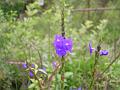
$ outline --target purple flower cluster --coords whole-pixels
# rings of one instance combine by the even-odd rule
[[[61,57],[66,55],[67,52],[71,52],[72,50],[72,39],[68,38],[68,39],[65,38],[60,35],[55,35],[54,45],[56,52],[57,55]]]
[[[26,63],[23,63],[22,66],[25,70],[26,69],[28,68]],[[32,71],[29,71],[29,76],[31,77],[35,76],[34,75]],[[33,64],[31,64],[31,68],[35,68],[35,65]]]
[[[23,63],[22,66],[25,70],[26,69],[28,68],[26,63]],[[33,64],[30,65],[32,66],[30,67],[35,68],[35,65]]]
[[[100,56],[104,56],[108,55],[108,51],[106,50],[100,50],[100,53],[99,51]],[[92,47],[91,41],[89,44],[89,51],[91,56],[94,50],[95,51],[97,49],[93,48]]]
[[[33,71],[30,70],[29,72],[29,76],[32,78],[34,76]],[[28,68],[26,63],[23,63],[22,66],[25,70],[26,69]],[[31,68],[35,68],[35,64],[31,64]],[[46,71],[46,68],[45,67],[41,68],[45,71]],[[38,69],[39,71],[39,68]]]

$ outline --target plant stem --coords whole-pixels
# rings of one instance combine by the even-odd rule
[[[95,51],[95,59],[93,69],[92,80],[90,86],[90,90],[95,90],[94,89],[96,90],[96,85],[95,87],[96,81],[95,77],[96,79],[96,70],[97,62],[99,58],[99,52],[101,48],[99,44],[97,47],[97,51]],[[92,88],[93,86],[93,89]]]
[[[55,90],[57,90],[58,80],[57,75],[55,75]]]
[[[65,62],[64,64],[65,60],[64,56],[62,56],[61,63],[62,61],[61,71],[60,69],[61,79],[61,90],[64,90],[64,66]],[[65,39],[65,32],[64,19],[64,5],[61,11],[61,33],[63,38]]]
[[[64,7],[61,11],[61,33],[63,38],[65,38],[65,32],[64,19]]]
[[[61,61],[62,63],[61,70],[60,74],[61,72],[61,90],[64,90],[64,63],[65,65],[64,61],[65,61],[64,57],[62,57]]]

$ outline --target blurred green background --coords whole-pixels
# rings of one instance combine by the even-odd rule
[[[109,55],[107,56],[100,57],[98,63],[99,61],[98,70],[99,68],[98,74],[102,72],[113,59],[119,54],[120,50],[120,5],[120,0],[0,0],[0,90],[26,90],[29,85],[29,81],[27,76],[23,76],[24,72],[21,68],[22,67],[20,63],[26,60],[31,63],[35,63],[40,65],[40,59],[42,59],[43,63],[47,70],[48,76],[53,70],[51,62],[55,61],[60,61],[60,59],[55,53],[53,45],[54,35],[57,34],[61,34],[61,10],[64,6],[65,10],[65,29],[66,37],[71,37],[73,41],[73,52],[69,54],[65,57],[68,61],[65,66],[65,90],[69,90],[70,87],[77,88],[81,86],[83,87],[83,90],[89,90],[90,83],[92,79],[91,72],[93,65],[94,55],[90,56],[88,46],[89,42],[92,41],[93,47],[97,47],[100,41],[102,49],[109,50]],[[120,90],[120,58],[116,58],[118,59],[102,77],[104,77],[98,83],[99,88],[96,90]],[[106,10],[86,11],[82,10],[80,11],[77,9],[84,9],[87,8],[112,8],[112,10]],[[56,88],[59,87],[59,73],[58,76],[58,81],[53,80],[52,86],[52,90],[60,90]],[[29,89],[32,90],[34,89]]]

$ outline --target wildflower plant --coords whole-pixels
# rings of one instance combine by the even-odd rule
[[[88,8],[84,10],[86,0],[1,0],[0,7],[0,27],[1,25],[0,32],[0,58],[1,56],[0,63],[0,90],[11,90],[9,89],[17,90],[21,89],[19,84],[24,85],[23,78],[19,78],[20,75],[31,81],[27,81],[25,90],[42,90],[98,90],[96,89],[102,90],[106,89],[115,90],[119,90],[119,86],[120,78],[119,80],[120,70],[120,61],[116,62],[120,56],[119,50],[120,52],[120,28],[119,15],[113,14],[111,11],[104,14],[100,7],[100,12],[95,13],[95,18],[93,16],[94,14],[90,12],[95,12],[94,8],[89,10]],[[9,60],[25,60],[29,61],[22,64],[17,62],[17,66],[19,66],[16,71],[16,65],[12,68],[13,65],[6,66],[6,61]],[[98,1],[107,1],[106,5],[110,5],[116,1],[120,0],[95,0]],[[82,11],[90,13],[85,14],[93,14],[88,16],[89,20],[85,20],[87,15],[84,16],[85,13],[76,13]],[[107,20],[98,20],[105,17],[104,16],[110,19],[109,23]],[[22,65],[22,70],[26,73],[20,72]],[[83,9],[79,9],[80,4],[83,8]],[[110,18],[111,15],[116,15],[114,17]],[[99,18],[96,14],[101,14]],[[92,7],[96,7],[94,3]],[[8,8],[4,7],[4,6],[8,5]],[[105,45],[104,48],[101,44]],[[21,3],[15,3],[19,1]],[[118,20],[116,23],[116,18]],[[82,25],[81,23],[85,21]],[[92,41],[89,43],[90,39]],[[102,4],[103,3],[97,3]],[[13,77],[10,76],[13,75]]]
[[[35,64],[23,64],[23,66],[28,73],[29,77],[32,82],[32,84],[30,84],[29,88],[38,88],[38,86],[40,90],[49,89],[57,89],[61,90],[70,89],[69,87],[73,87],[72,89],[76,88],[74,89],[81,90],[85,88],[83,87],[86,87],[92,90],[94,88],[95,88],[98,82],[97,80],[99,72],[100,72],[101,75],[102,69],[99,68],[100,57],[105,58],[109,53],[108,50],[105,49],[99,45],[95,48],[92,46],[92,42],[89,43],[88,48],[90,50],[86,52],[89,54],[90,54],[90,60],[86,60],[86,56],[85,55],[83,60],[83,58],[78,58],[78,61],[72,61],[75,63],[71,64],[68,61],[67,54],[72,52],[73,46],[73,39],[71,38],[67,38],[66,33],[68,32],[66,31],[65,33],[64,22],[63,16],[64,18],[63,11],[61,17],[62,18],[61,25],[61,34],[58,34],[54,35],[54,40],[52,44],[54,48],[56,54],[60,60],[54,60],[50,65],[52,66],[52,70],[53,71],[49,70],[48,74],[46,68],[42,67],[38,68],[39,67]],[[74,87],[71,83],[70,86],[69,84],[71,81],[77,84]],[[80,49],[84,49],[81,46],[83,45],[79,46]],[[81,50],[79,54],[80,56],[82,51],[82,50]],[[88,43],[90,41],[84,41]],[[88,35],[87,37],[89,38],[90,36]],[[78,79],[74,81],[77,77]],[[90,26],[88,28],[92,26],[90,24]],[[76,59],[71,58],[74,60]],[[105,57],[101,57],[103,56],[105,56]],[[84,77],[87,76],[89,77]],[[79,60],[79,64],[78,62]],[[67,66],[67,70],[66,68]],[[66,82],[67,80],[67,84]],[[56,84],[53,84],[54,83]],[[68,83],[68,86],[67,85]]]
[[[91,56],[93,52],[95,52],[95,56],[94,59],[95,57],[94,61],[92,73],[92,80],[89,88],[92,89],[94,88],[95,90],[96,86],[97,80],[96,80],[98,76],[96,76],[96,74],[98,70],[97,71],[98,66],[97,68],[98,64],[99,56],[107,56],[108,55],[108,51],[106,50],[101,50],[101,46],[99,45],[98,44],[97,48],[93,48],[92,45],[91,41],[89,44],[89,51]]]
[[[86,49],[87,48],[87,44],[85,44],[89,42],[89,40],[96,39],[96,42],[97,44],[100,39],[102,41],[103,38],[100,34],[99,36],[99,31],[102,35],[105,33],[102,33],[105,28],[106,24],[106,22],[105,20],[101,21],[100,25],[94,26],[92,21],[88,21],[84,24],[81,25],[82,29],[78,30],[78,34],[76,31],[75,33],[76,28],[68,30],[65,28],[64,23],[64,12],[65,14],[64,7],[63,8],[63,9],[60,8],[61,11],[61,31],[58,32],[62,34],[58,34],[54,35],[54,40],[52,44],[54,48],[55,54],[59,57],[56,59],[61,58],[58,60],[55,59],[57,58],[52,58],[51,63],[52,68],[47,68],[49,69],[48,74],[46,68],[42,67],[38,68],[38,65],[36,68],[36,65],[32,64],[28,66],[29,65],[24,64],[23,66],[28,72],[28,74],[32,83],[29,87],[30,88],[34,87],[33,86],[40,89],[41,90],[47,89],[47,90],[51,89],[60,90],[75,90],[73,89],[80,90],[84,89],[97,90],[93,88],[95,88],[99,82],[98,80],[101,75],[102,71],[105,67],[99,67],[107,63],[103,63],[106,62],[104,58],[107,58],[108,53],[109,54],[108,50],[102,47],[100,46],[102,45],[95,45],[97,46],[96,48],[92,46],[92,42],[89,43],[88,47],[89,51],[87,51],[84,53],[83,53]],[[78,57],[76,58],[71,58],[71,60],[72,64],[71,65],[69,61],[68,63],[68,59],[67,54],[72,52],[73,46],[73,40],[75,43],[74,45],[76,49],[76,52],[73,52],[75,57]],[[70,30],[71,34],[71,36],[74,38],[67,38],[67,35]],[[55,17],[55,21],[60,20],[60,19],[56,18]],[[58,17],[60,17],[59,13],[57,12]],[[90,56],[87,56],[87,54],[90,54]],[[36,78],[36,77],[40,75],[40,77]],[[101,58],[103,58],[104,59],[102,61]],[[78,47],[75,46],[78,44]],[[55,28],[59,29],[57,27],[57,26]],[[55,22],[55,25],[54,26],[57,24]],[[31,67],[31,69],[28,68]],[[101,64],[102,62],[102,65],[99,64]]]

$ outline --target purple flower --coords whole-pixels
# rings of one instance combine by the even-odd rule
[[[80,87],[76,90],[82,90],[82,88]]]
[[[93,46],[92,45],[90,41],[89,46],[89,51],[91,56],[93,51],[94,50],[96,49],[91,47]]]
[[[72,90],[72,87],[70,87],[70,90]]]
[[[99,54],[100,52],[100,56],[104,56],[108,55],[108,51],[106,50],[100,50]]]
[[[82,90],[82,88],[81,87],[77,88],[74,88],[70,87],[70,90]]]
[[[35,76],[34,75],[32,71],[29,71],[29,76],[31,77]]]
[[[72,50],[72,39],[66,39],[64,38],[60,35],[55,35],[54,46],[56,50],[56,54],[61,57],[66,55],[67,51],[71,52]]]
[[[57,64],[54,60],[52,63],[53,68],[55,69],[57,65]]]
[[[27,69],[27,64],[25,63],[23,63],[22,66],[24,69]]]
[[[32,66],[30,67],[35,68],[35,65],[33,64],[30,65]]]
[[[46,68],[45,67],[41,68],[45,71],[46,71]]]

